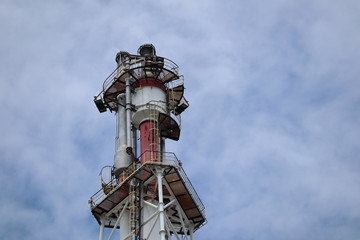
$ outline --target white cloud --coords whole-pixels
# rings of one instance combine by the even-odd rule
[[[186,81],[186,96],[190,102],[190,108],[183,115],[183,131],[179,142],[168,142],[168,150],[174,150],[184,163],[184,167],[206,205],[209,224],[197,232],[199,239],[231,238],[244,239],[355,239],[359,234],[359,162],[359,110],[358,63],[360,59],[360,32],[357,26],[360,5],[355,1],[332,3],[321,1],[272,1],[264,3],[249,1],[218,3],[214,1],[170,1],[147,2],[115,1],[31,2],[1,1],[0,6],[1,54],[0,65],[0,98],[2,103],[0,153],[0,179],[4,186],[4,194],[0,198],[0,230],[0,237],[8,239],[17,239],[25,235],[27,239],[72,239],[97,237],[97,224],[88,210],[87,199],[99,188],[97,176],[101,166],[112,164],[113,149],[114,119],[109,113],[98,114],[91,98],[100,91],[102,82],[115,67],[114,56],[119,49],[134,53],[141,44],[151,41],[157,48],[158,54],[169,58],[178,63]]]

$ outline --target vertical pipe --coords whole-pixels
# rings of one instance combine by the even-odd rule
[[[142,238],[142,234],[143,236],[142,232],[141,221],[142,217],[143,201],[143,182],[140,181],[139,184],[139,205],[138,214],[139,218],[138,218],[140,222],[139,226],[138,235],[141,240]]]
[[[130,165],[132,160],[132,156],[126,153],[127,143],[127,130],[126,107],[126,95],[127,94],[123,93],[117,96],[119,97],[117,98],[118,102],[117,119],[117,134],[116,149],[114,157],[114,163],[115,177],[118,178],[119,174],[126,168]]]
[[[160,140],[160,148],[159,153],[160,151],[160,160],[161,162],[166,161],[166,156],[165,151],[166,153],[165,144],[165,138],[161,137]]]
[[[165,224],[164,208],[163,195],[163,190],[162,181],[163,173],[162,169],[158,169],[157,172],[158,193],[158,197],[159,201],[158,206],[159,216],[160,232],[159,230],[160,240],[165,240],[165,233],[166,235]]]
[[[193,230],[193,226],[191,226],[189,230],[190,234],[190,240],[194,240]]]
[[[123,93],[118,96],[118,102],[117,121],[117,139],[116,148],[121,147],[119,146],[126,145],[127,143],[127,136],[126,130],[127,126],[126,121],[125,104],[126,104],[125,98],[125,94]]]
[[[157,131],[156,130],[156,122],[151,120],[147,120],[143,122],[142,122],[139,127],[140,131],[140,154],[142,154],[141,160],[141,164],[144,164],[145,162],[156,161],[158,160],[158,151],[159,151],[157,142],[158,142],[159,135]]]
[[[127,145],[128,147],[132,147],[132,143],[131,138],[132,137],[131,132],[131,95],[130,82],[130,78],[127,78],[126,81],[126,120],[127,138]]]
[[[133,140],[132,138],[133,142],[133,146],[132,144],[133,148],[133,153],[136,159],[137,155],[137,129],[135,128],[134,127],[132,131],[133,133]]]
[[[104,232],[104,221],[102,217],[101,218],[100,222],[101,222],[100,228],[99,239],[99,240],[103,240]]]

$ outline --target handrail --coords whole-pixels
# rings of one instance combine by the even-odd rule
[[[200,198],[181,165],[181,162],[177,158],[175,154],[171,152],[157,152],[156,151],[154,155],[158,156],[158,159],[145,162],[142,166],[141,163],[141,158],[145,156],[150,153],[154,153],[150,151],[146,151],[140,155],[137,160],[131,164],[120,174],[119,178],[111,180],[110,182],[105,185],[91,197],[89,202],[92,208],[96,207],[107,195],[114,191],[124,182],[130,179],[136,171],[146,164],[149,163],[156,163],[170,165],[175,167],[178,171],[187,189],[194,200],[204,218],[205,218],[205,208]],[[106,193],[104,192],[104,188],[111,188],[112,186],[112,190]],[[118,184],[118,179],[122,182]]]
[[[166,84],[167,88],[174,88],[176,87],[184,84],[184,76],[182,75],[180,75],[179,78],[167,83]]]
[[[161,103],[165,103],[164,104],[167,102],[157,101],[151,100],[153,101],[151,101],[147,103],[142,105],[138,105],[137,108],[139,108],[144,107],[144,106],[150,110],[153,108],[154,109],[160,112],[164,113],[164,112],[168,114],[172,118],[175,120],[181,130],[181,115],[175,115],[171,110],[169,107],[165,108],[160,105]],[[156,104],[156,103],[160,103],[160,104]]]
[[[100,178],[100,181],[101,185],[107,185],[108,182],[112,181],[113,177],[113,166],[104,166],[101,170],[99,174]],[[110,181],[105,181],[105,179],[109,180],[110,178]],[[104,172],[105,168],[107,171]]]
[[[127,59],[120,63],[116,69],[106,78],[103,84],[103,91],[105,91],[110,87],[112,83],[116,81],[116,79],[126,72],[136,69],[146,67],[144,63],[146,58],[139,56],[134,57],[136,58],[131,58]],[[164,64],[162,68],[163,69],[173,72],[177,75],[178,75],[179,68],[177,64],[169,59],[165,58],[163,58],[164,60]]]

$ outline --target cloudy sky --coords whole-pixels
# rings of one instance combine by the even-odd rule
[[[145,1],[112,0],[34,1],[0,0],[0,98],[1,102],[0,137],[0,239],[70,239],[98,239],[98,224],[91,215],[87,201],[100,187],[98,173],[102,166],[113,164],[115,118],[110,112],[99,114],[92,100],[101,90],[103,81],[115,68],[115,54],[122,49],[134,54],[143,43],[154,43],[158,54],[176,62],[185,78],[186,95],[191,107],[183,113],[183,127],[180,142],[168,141],[167,150],[174,151],[184,164],[184,168],[206,206],[208,224],[196,232],[197,240],[240,239],[246,240],[359,239],[360,235],[360,22],[360,2],[356,0],[329,1],[321,0],[244,0],[214,1],[167,0]]]

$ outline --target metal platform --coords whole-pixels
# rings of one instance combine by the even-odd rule
[[[154,61],[149,61],[146,57],[131,55],[132,57],[125,61],[120,64],[106,79],[103,84],[103,91],[99,95],[103,94],[103,98],[104,104],[111,108],[112,108],[112,103],[116,102],[116,97],[121,93],[125,92],[126,83],[126,79],[130,79],[130,84],[132,85],[141,79],[153,79],[158,80],[164,84],[175,80],[179,79],[178,71],[178,67],[175,63],[168,59],[160,57],[156,57],[162,60],[160,63],[155,59]],[[176,89],[177,91],[180,89]]]
[[[180,127],[177,121],[169,115],[161,113],[159,113],[158,120],[158,124],[160,131],[160,135],[163,137],[168,138],[173,140],[178,141],[180,136]]]
[[[180,162],[176,158],[175,154],[171,153],[164,153],[160,159],[149,162],[145,162],[142,166],[139,161],[131,165],[123,172],[119,179],[123,179],[120,183],[110,182],[91,197],[90,201],[92,213],[99,223],[103,214],[111,214],[114,208],[121,208],[129,194],[129,184],[132,179],[136,179],[146,185],[153,179],[155,173],[154,169],[161,167],[164,171],[164,183],[163,190],[165,199],[164,203],[166,204],[170,202],[166,197],[174,196],[179,204],[187,218],[194,223],[194,231],[206,223],[205,212],[204,206],[181,166]],[[166,211],[166,213],[172,223],[181,227],[176,229],[177,233],[184,234],[180,224],[179,219],[181,215],[176,207],[169,207]],[[115,225],[116,216],[114,216],[114,221],[108,221],[105,227],[114,227]]]

